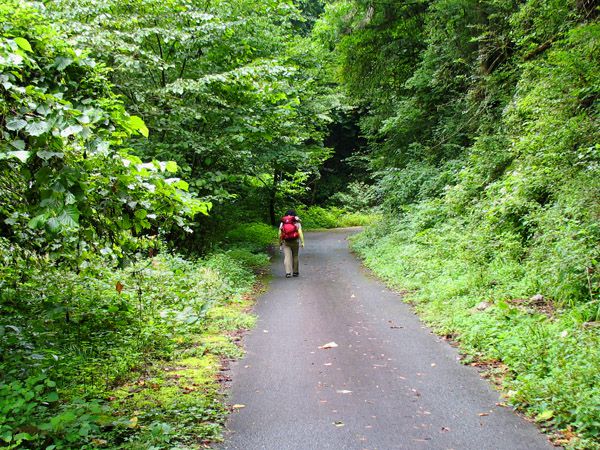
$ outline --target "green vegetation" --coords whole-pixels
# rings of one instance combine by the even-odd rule
[[[199,250],[188,249],[188,260],[171,253],[174,243],[184,241],[212,207],[215,197],[204,196],[176,175],[188,171],[173,160],[161,161],[137,148],[151,132],[140,117],[129,114],[110,79],[115,73],[93,58],[90,52],[71,45],[55,25],[48,25],[48,12],[35,3],[8,1],[0,5],[3,33],[0,42],[1,94],[0,193],[5,200],[0,205],[0,305],[3,319],[0,325],[0,438],[3,448],[193,448],[204,440],[218,439],[226,411],[221,402],[217,377],[221,358],[239,357],[241,352],[235,343],[235,332],[253,325],[253,318],[245,313],[258,272],[268,263],[265,236],[251,226],[242,237],[198,258]]]
[[[237,248],[249,246],[251,250],[258,251],[263,250],[270,245],[274,243],[277,237],[277,228],[258,222],[249,222],[251,223],[239,224],[230,230],[225,237],[226,242],[230,244],[236,245]]]
[[[471,360],[493,362],[511,401],[553,432],[567,448],[599,448],[600,414],[597,406],[600,366],[600,152],[598,119],[600,35],[597,2],[582,0],[419,0],[408,2],[245,0],[49,0],[43,2],[3,0],[0,9],[0,441],[5,448],[193,448],[218,437],[226,409],[221,403],[216,376],[221,359],[240,356],[234,331],[252,326],[248,296],[269,260],[264,250],[275,243],[278,215],[296,207],[305,229],[372,225],[353,245],[375,272],[400,289],[435,328],[459,341]]]
[[[250,1],[246,0],[222,1],[145,0],[132,7],[129,3],[116,0],[53,0],[46,3],[50,14],[63,24],[62,28],[73,43],[90,49],[92,56],[112,68],[111,79],[130,110],[143,117],[151,131],[147,139],[136,140],[131,144],[138,154],[147,158],[172,159],[181,166],[195,192],[215,203],[216,210],[212,217],[220,224],[223,201],[234,197],[244,198],[237,207],[256,216],[258,210],[275,225],[279,201],[286,192],[298,190],[297,184],[317,171],[329,152],[322,144],[324,125],[330,120],[327,113],[335,99],[330,89],[316,82],[315,49],[295,34],[303,21],[303,15],[289,2],[269,0]],[[207,228],[198,223],[193,229],[202,232]],[[255,206],[249,198],[253,197],[260,206]]]
[[[588,449],[593,447],[598,431],[597,399],[600,394],[598,379],[600,337],[597,330],[598,304],[589,302],[572,306],[537,293],[546,291],[519,261],[502,253],[488,262],[482,261],[480,252],[487,242],[484,236],[477,236],[482,240],[474,244],[474,234],[467,234],[457,221],[451,220],[433,227],[426,226],[430,211],[424,210],[396,223],[381,224],[356,237],[352,246],[365,260],[366,265],[395,288],[404,291],[405,299],[416,306],[417,311],[439,334],[448,336],[459,342],[467,357],[464,362],[480,361],[487,362],[493,370],[498,368],[497,362],[503,363],[499,381],[510,404],[523,408],[544,426],[566,431],[558,440],[575,448]],[[572,438],[574,430],[582,437]]]
[[[381,205],[382,221],[354,240],[354,247],[374,271],[396,287],[407,291],[407,298],[440,333],[452,335],[472,357],[505,364],[504,384],[511,402],[557,433],[558,441],[572,448],[597,448],[600,435],[599,387],[600,255],[600,166],[598,114],[600,37],[597,6],[590,2],[529,0],[524,2],[441,0],[400,3],[373,3],[347,0],[327,4],[323,18],[315,24],[314,34],[332,53],[334,71],[350,102],[361,112],[357,123],[364,138],[373,181],[369,190]]]
[[[333,207],[324,208],[317,206],[312,206],[305,208],[299,208],[297,212],[301,218],[303,228],[308,230],[315,229],[324,229],[346,227],[364,226],[375,222],[380,216],[375,213],[349,212],[344,209]]]
[[[100,440],[110,442],[112,447],[142,448],[154,441],[193,443],[201,439],[218,437],[225,412],[216,401],[220,398],[215,376],[219,366],[219,357],[240,357],[240,350],[232,341],[234,331],[251,327],[254,321],[242,311],[248,307],[247,295],[255,282],[255,276],[247,265],[248,259],[256,262],[258,258],[241,249],[192,262],[175,256],[159,256],[147,261],[136,261],[124,269],[109,270],[96,261],[79,273],[39,267],[4,274],[3,310],[11,316],[11,324],[3,327],[2,342],[4,355],[11,355],[1,363],[6,382],[3,386],[2,438],[17,449],[26,442],[37,449],[40,445],[83,446]],[[10,288],[13,277],[27,276],[27,282]],[[265,257],[259,259],[262,266],[269,260]]]

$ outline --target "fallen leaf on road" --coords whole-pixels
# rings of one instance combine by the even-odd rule
[[[324,366],[330,366],[333,364],[331,363],[325,363]]]
[[[336,427],[343,427],[345,424],[344,423],[340,421],[337,421],[333,423]]]
[[[436,365],[436,363],[431,363],[431,367],[435,367]]]
[[[446,427],[441,427],[441,431],[444,432],[450,431],[450,429]]]
[[[245,408],[246,405],[242,404],[234,404],[232,407],[232,409],[238,409]]]
[[[336,392],[340,394],[345,394],[352,393],[352,391],[348,390],[337,390]]]
[[[270,331],[266,330],[263,330],[263,333],[267,333]]]
[[[477,415],[482,416],[489,416],[489,413],[480,413]]]
[[[322,349],[327,349],[334,348],[338,347],[338,344],[332,341],[332,342],[327,343],[317,348]]]

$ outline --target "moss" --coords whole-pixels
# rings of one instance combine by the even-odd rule
[[[241,329],[251,329],[255,324],[256,318],[244,311],[250,306],[247,302],[242,301],[242,302],[214,308],[210,311],[207,318],[208,326],[208,331],[214,333],[221,331],[233,331]]]
[[[254,302],[252,294],[240,295],[240,300],[213,307],[208,313],[201,332],[190,329],[173,339],[176,347],[171,360],[153,363],[135,380],[121,386],[110,393],[112,409],[121,418],[116,424],[114,441],[124,441],[123,448],[131,449],[160,448],[172,448],[176,442],[176,448],[198,448],[198,442],[220,441],[223,424],[227,414],[218,380],[218,374],[221,367],[221,358],[235,358],[243,356],[243,351],[236,343],[239,330],[251,328],[257,319],[247,312]]]

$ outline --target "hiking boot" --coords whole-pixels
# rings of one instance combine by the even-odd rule
[[[287,277],[285,278],[290,278],[292,275],[288,273],[287,272],[285,276]]]
[[[293,275],[294,277],[298,277],[299,276],[299,272],[294,272]]]

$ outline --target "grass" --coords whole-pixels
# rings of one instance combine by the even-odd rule
[[[28,269],[26,283],[9,283],[17,288],[0,291],[10,308],[12,333],[0,333],[0,345],[11,350],[11,358],[0,361],[0,440],[2,448],[90,449],[95,448],[152,449],[190,449],[219,438],[227,412],[218,380],[221,362],[242,356],[243,352],[238,344],[240,333],[254,325],[255,319],[248,311],[261,283],[259,277],[269,260],[265,254],[252,253],[243,245],[193,261],[166,254],[136,262],[123,269],[106,267],[101,260],[81,274],[50,267]]]
[[[474,235],[467,235],[457,223],[443,223],[427,229],[416,225],[413,217],[395,225],[381,224],[353,237],[352,247],[363,259],[365,264],[392,287],[406,291],[405,300],[413,304],[421,318],[439,334],[449,336],[458,342],[467,363],[487,362],[494,371],[488,375],[498,381],[508,402],[525,413],[551,434],[555,442],[569,449],[599,449],[600,427],[600,328],[589,320],[588,305],[572,306],[540,295],[539,281],[517,260],[500,252],[490,257]]]
[[[324,208],[316,206],[312,206],[307,208],[301,208],[297,211],[302,221],[303,228],[307,230],[312,230],[364,226],[374,223],[381,217],[378,214],[370,212],[349,212],[343,209],[330,207],[331,208]]]
[[[224,360],[239,358],[244,352],[237,343],[239,331],[253,327],[256,318],[247,312],[253,303],[252,296],[247,296],[241,301],[228,303],[214,308],[209,312],[206,329],[201,334],[186,334],[179,337],[172,359],[158,362],[140,372],[137,377],[113,390],[108,397],[113,414],[121,418],[112,433],[111,447],[132,449],[165,448],[189,449],[220,440],[223,426],[228,410],[224,404],[224,395],[217,379]]]

